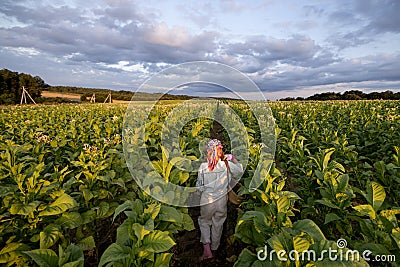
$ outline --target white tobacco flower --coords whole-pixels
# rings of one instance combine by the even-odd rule
[[[36,138],[36,140],[37,142],[42,143],[50,143],[51,140],[49,136],[47,135],[42,135]]]
[[[84,145],[83,149],[87,152],[90,151],[91,146],[88,144],[84,144]]]

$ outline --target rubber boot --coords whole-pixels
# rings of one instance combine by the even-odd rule
[[[200,258],[201,261],[204,260],[213,258],[213,255],[211,251],[210,243],[205,243],[207,244],[203,244],[203,254]]]

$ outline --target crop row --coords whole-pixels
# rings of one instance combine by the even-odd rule
[[[41,266],[95,266],[99,265],[130,266],[169,266],[177,232],[195,229],[187,208],[174,207],[155,200],[149,194],[163,196],[170,203],[187,198],[184,194],[169,194],[163,191],[163,181],[185,186],[194,186],[197,166],[205,156],[199,148],[210,135],[212,120],[217,108],[222,116],[221,121],[225,124],[229,145],[237,156],[248,164],[238,192],[246,199],[240,206],[234,238],[243,251],[236,259],[236,266],[250,266],[264,263],[256,255],[265,246],[270,250],[321,251],[329,247],[337,248],[336,240],[342,238],[348,241],[347,249],[370,250],[375,255],[395,255],[400,259],[400,229],[398,223],[400,192],[400,101],[324,102],[269,103],[273,114],[260,112],[266,103],[250,107],[263,116],[256,118],[247,105],[234,100],[217,106],[194,103],[175,112],[175,116],[167,116],[178,104],[157,106],[152,110],[145,104],[133,106],[127,117],[132,123],[124,123],[126,105],[74,105],[27,107],[18,106],[0,109],[0,201],[0,244],[0,264],[22,266],[37,264]],[[287,266],[291,264],[327,266],[328,262],[296,259],[283,262],[274,257],[273,264]],[[193,118],[180,125],[179,118],[183,118],[195,107],[200,112],[192,114]],[[143,160],[142,147],[145,143],[149,162]],[[145,177],[143,187],[144,191],[137,186],[139,177]],[[177,138],[163,143],[164,136],[172,136]],[[232,121],[228,106],[237,113]],[[253,192],[254,176],[259,187]],[[266,121],[264,128],[259,126],[259,119]],[[240,119],[244,124],[244,128],[237,127]],[[367,265],[364,260],[352,264]],[[268,129],[268,139],[261,138]]]

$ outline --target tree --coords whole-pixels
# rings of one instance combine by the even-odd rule
[[[340,99],[340,94],[333,92],[323,92],[325,93],[315,94],[312,96],[307,98],[307,100],[335,100]]]
[[[349,93],[351,94],[346,94],[344,97],[345,100],[360,100],[363,98],[361,97],[360,96],[356,94],[353,94]]]
[[[365,93],[361,92],[363,91],[355,90],[350,90],[352,91],[348,91],[344,92],[341,98],[341,99],[346,100],[355,100],[364,99],[366,98]]]
[[[11,71],[7,69],[2,69],[0,72],[0,104],[14,104],[19,103],[22,95],[22,88],[23,86],[28,90],[33,99],[41,97],[41,91],[49,86],[38,76],[34,77],[28,74],[20,73]]]

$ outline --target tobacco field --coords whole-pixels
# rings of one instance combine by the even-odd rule
[[[159,202],[141,190],[129,171],[123,149],[123,124],[127,104],[83,104],[77,105],[33,106],[0,106],[0,266],[182,266],[195,265],[201,253],[198,231],[196,208],[177,207]],[[292,251],[314,250],[318,253],[326,249],[371,251],[370,259],[377,255],[393,255],[400,262],[400,101],[269,102],[275,122],[276,151],[272,161],[259,156],[263,146],[260,142],[260,130],[252,113],[245,104],[237,101],[227,103],[246,126],[249,161],[237,192],[245,199],[240,205],[230,207],[220,254],[214,262],[203,264],[212,266],[397,266],[395,262],[379,263],[362,259],[358,260],[340,261],[296,259],[279,260],[276,255],[271,259],[261,260],[256,256],[260,249]],[[185,172],[173,165],[179,160],[170,160],[160,140],[163,122],[169,113],[179,102],[155,105],[146,124],[145,144],[153,167],[166,181],[183,186],[194,186],[197,176],[195,171]],[[200,117],[189,121],[180,131],[178,146],[186,158],[199,159],[202,155],[198,144],[216,134],[216,124],[211,118]],[[268,171],[260,170],[261,184],[255,191],[249,190],[250,181],[259,166],[268,166]],[[188,236],[192,237],[193,259],[183,258],[182,245]],[[227,130],[220,129],[217,133],[223,141],[226,149],[231,149]],[[145,103],[137,103],[138,112],[147,108]],[[149,180],[147,187],[157,190],[156,184]],[[347,242],[345,246],[337,247],[339,238]],[[133,161],[140,163],[140,157]]]

